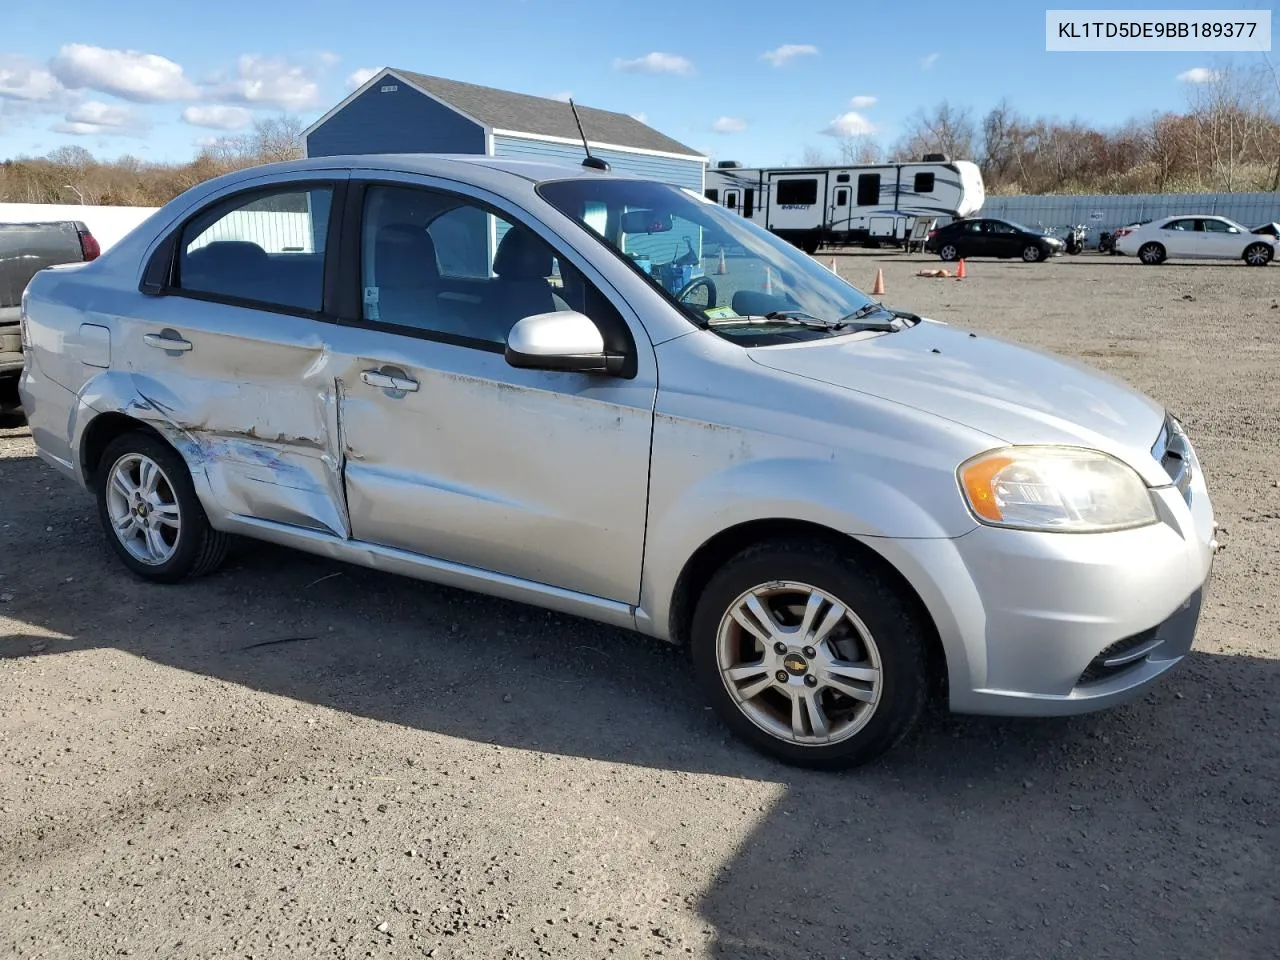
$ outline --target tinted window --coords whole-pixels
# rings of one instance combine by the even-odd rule
[[[705,197],[713,202],[718,202],[719,198],[719,191],[715,188],[709,188],[705,190]]]
[[[990,232],[997,234],[1012,234],[1018,232],[1012,225],[997,221],[992,221],[990,224]]]
[[[811,205],[817,202],[818,188],[818,183],[816,179],[790,179],[775,181],[775,200],[780,205]]]
[[[935,186],[935,173],[917,173],[914,177],[914,191],[917,193],[929,193],[933,191]]]
[[[176,288],[186,291],[307,311],[319,311],[322,305],[324,248],[332,200],[331,188],[291,188],[224,201],[196,217],[184,227],[178,251]]]
[[[843,173],[836,176],[837,183],[848,183],[850,180],[850,175],[846,173]]]
[[[847,206],[849,191],[845,188],[840,188],[836,190],[835,198],[835,206],[842,207]]]
[[[751,188],[744,189],[744,196],[743,215],[748,218],[752,217],[754,212],[754,205],[755,191]]]
[[[366,193],[361,242],[362,319],[489,344],[504,344],[511,327],[525,316],[565,309],[578,310],[597,320],[621,322],[607,302],[578,271],[532,231],[467,198],[420,188],[373,186]]]
[[[736,191],[730,191],[726,193],[725,198],[724,205],[729,208],[736,208],[738,200],[738,196]]]
[[[871,206],[879,204],[881,178],[879,174],[863,174],[858,177],[857,188],[857,206]]]

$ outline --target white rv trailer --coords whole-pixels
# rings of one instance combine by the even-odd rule
[[[823,244],[902,243],[909,237],[917,218],[963,218],[977,213],[985,201],[985,188],[979,167],[971,161],[952,160],[941,154],[931,154],[916,162],[795,168],[744,168],[733,161],[722,161],[706,173],[705,196],[738,213],[811,253]]]

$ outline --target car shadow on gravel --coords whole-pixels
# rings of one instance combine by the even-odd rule
[[[784,797],[766,812],[725,809],[722,816],[759,823],[699,902],[700,915],[716,930],[720,955],[736,957],[1262,957],[1280,940],[1274,858],[1280,847],[1276,730],[1280,661],[1195,653],[1154,691],[1130,706],[1093,716],[1041,721],[961,718],[933,710],[916,733],[885,759],[842,775],[802,772],[764,759],[733,740],[701,702],[682,653],[633,634],[533,608],[322,560],[271,546],[243,544],[220,574],[171,588],[144,584],[126,573],[108,551],[88,498],[73,493],[34,457],[0,461],[0,481],[27,497],[1,520],[3,615],[30,627],[0,639],[0,657],[21,659],[103,647],[321,707],[469,741],[665,769],[781,783]]]

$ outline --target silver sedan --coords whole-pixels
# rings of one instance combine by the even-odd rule
[[[130,571],[162,584],[214,571],[237,535],[618,624],[687,647],[706,698],[743,740],[784,761],[828,768],[865,762],[908,734],[932,691],[958,712],[1029,715],[1078,713],[1127,701],[1180,661],[1191,648],[1216,542],[1212,509],[1194,449],[1178,419],[1124,384],[1081,365],[879,304],[770,233],[688,190],[604,171],[480,157],[335,157],[249,169],[200,184],[170,203],[95,262],[40,271],[24,295],[22,396],[41,457],[94,495],[108,540]]]

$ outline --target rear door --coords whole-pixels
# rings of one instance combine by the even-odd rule
[[[614,601],[637,603],[642,559],[656,373],[652,347],[629,307],[607,289],[588,262],[563,246],[547,228],[514,212],[505,202],[454,183],[409,179],[374,182],[355,186],[344,232],[357,246],[345,248],[354,308],[330,333],[338,375],[346,487],[356,539]],[[607,344],[633,358],[630,376],[605,377],[514,368],[504,360],[505,335],[521,317],[570,307],[586,314],[601,328]],[[450,265],[479,263],[482,276],[465,278],[476,303],[459,304]]]
[[[1152,238],[1163,245],[1169,258],[1195,258],[1199,256],[1200,241],[1203,237],[1202,227],[1197,237],[1197,227],[1195,218],[1179,218],[1168,222],[1158,229],[1151,232],[1157,235]]]
[[[204,471],[219,505],[232,514],[290,524],[342,536],[348,533],[339,469],[334,388],[325,345],[325,263],[332,213],[343,192],[345,174],[283,180],[215,200],[175,229],[149,260],[143,286],[149,296],[129,299],[134,314],[116,319],[112,345],[113,367],[132,373],[132,388],[156,418],[170,425],[193,471]]]

